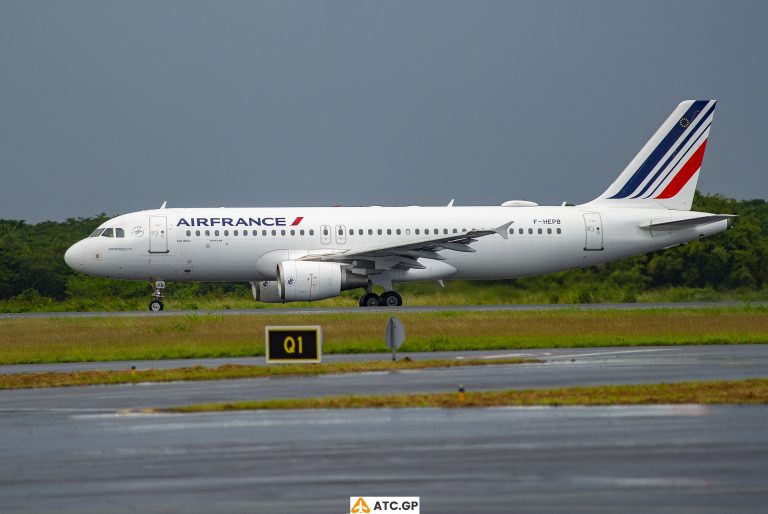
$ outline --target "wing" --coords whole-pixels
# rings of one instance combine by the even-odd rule
[[[354,272],[368,274],[377,274],[393,269],[423,269],[427,267],[417,261],[421,258],[439,260],[446,260],[439,252],[446,250],[464,252],[472,252],[476,251],[470,245],[482,237],[495,234],[507,239],[509,226],[514,222],[510,221],[494,229],[473,229],[440,237],[427,238],[402,244],[392,245],[383,245],[352,249],[341,249],[319,254],[315,253],[301,258],[301,260],[338,262],[354,267]]]

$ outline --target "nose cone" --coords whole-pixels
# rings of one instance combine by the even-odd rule
[[[64,259],[67,265],[71,268],[77,271],[81,271],[83,266],[83,245],[79,242],[73,245],[65,252]]]

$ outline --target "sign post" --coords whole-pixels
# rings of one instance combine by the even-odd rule
[[[320,363],[322,354],[322,331],[320,326],[266,326],[265,331],[265,354],[267,363]]]
[[[397,317],[390,317],[385,330],[385,342],[392,351],[392,360],[396,361],[396,351],[402,344],[405,339],[405,331],[402,323]]]

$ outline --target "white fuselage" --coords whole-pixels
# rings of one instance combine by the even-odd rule
[[[727,228],[727,221],[721,221],[674,231],[654,231],[640,227],[701,215],[696,212],[649,208],[616,208],[586,204],[581,206],[545,207],[347,207],[323,208],[182,208],[150,210],[118,216],[101,225],[124,237],[89,237],[75,244],[66,254],[67,263],[75,269],[92,275],[133,280],[206,281],[252,281],[275,280],[277,263],[316,253],[387,245],[394,246],[474,229],[493,229],[511,221],[507,239],[495,234],[479,238],[470,245],[476,252],[442,250],[438,253],[446,260],[418,259],[425,269],[393,270],[391,276],[393,282],[452,279],[507,279],[589,266],[669,247],[723,231]]]

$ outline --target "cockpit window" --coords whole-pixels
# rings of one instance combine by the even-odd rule
[[[94,233],[93,231],[89,237],[97,237],[101,235],[101,233],[106,229],[101,228],[99,228],[94,231]]]
[[[102,237],[114,237],[114,232],[112,228],[108,228],[102,233]]]
[[[115,230],[115,234],[117,238],[125,238],[124,229],[120,228],[116,228]]]

